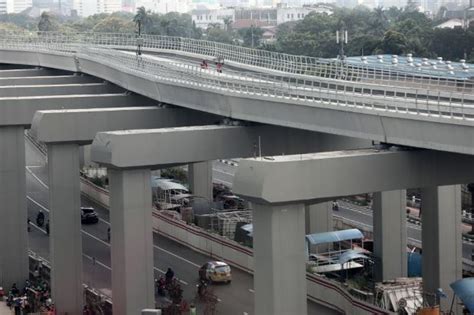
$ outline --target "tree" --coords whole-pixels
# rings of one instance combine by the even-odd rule
[[[137,8],[137,12],[132,21],[136,24],[141,23],[141,28],[142,26],[143,33],[146,33],[150,26],[152,21],[150,17],[150,15],[151,11],[147,11],[144,6]]]
[[[382,49],[384,53],[393,54],[402,54],[405,50],[407,46],[407,44],[405,36],[401,33],[397,32],[393,30],[388,30],[384,35],[383,41],[382,41],[381,45],[381,49]]]
[[[57,30],[57,24],[56,26],[54,22],[53,24],[52,18],[47,12],[43,12],[40,17],[40,19],[38,23],[38,29],[40,32],[44,32],[55,31]]]
[[[129,33],[134,32],[134,24],[130,20],[126,20],[122,18],[115,16],[110,16],[96,24],[93,29],[94,32],[100,32],[123,33]]]
[[[264,30],[258,27],[254,27],[253,24],[251,27],[247,28],[240,29],[239,32],[240,36],[242,37],[244,46],[251,47],[259,47],[261,43],[263,36]]]
[[[232,26],[233,20],[232,22],[232,17],[228,16],[227,16],[223,18],[224,26],[225,24],[225,29],[227,32],[231,32],[232,30]]]
[[[234,42],[233,36],[228,32],[224,30],[219,27],[211,27],[207,29],[206,35],[206,39],[210,41],[214,41],[219,42],[231,44]]]

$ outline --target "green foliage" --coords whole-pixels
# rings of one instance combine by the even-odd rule
[[[53,20],[53,18],[49,13],[45,12],[43,12],[40,17],[40,19],[38,23],[38,30],[42,32],[46,32],[57,31],[59,27],[57,22]]]
[[[188,181],[187,172],[185,172],[182,168],[178,167],[174,167],[172,168],[162,169],[161,172],[161,177],[166,178],[170,178],[182,183],[186,183]]]
[[[243,45],[249,47],[259,47],[261,44],[263,36],[264,31],[261,28],[252,26],[248,28],[243,28],[238,31],[239,35],[242,37],[243,41]]]
[[[91,29],[95,32],[102,32],[123,33],[127,33],[134,32],[135,27],[132,21],[128,21],[119,17],[115,16],[109,16],[98,23]]]
[[[229,32],[220,28],[220,27],[216,25],[216,26],[212,27],[212,26],[207,29],[205,40],[220,42],[224,43],[231,44],[234,42],[234,36]]]

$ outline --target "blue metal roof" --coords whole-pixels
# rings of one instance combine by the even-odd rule
[[[336,231],[306,235],[306,239],[311,245],[315,245],[342,241],[347,240],[358,239],[362,239],[365,237],[360,230],[356,229],[349,229],[345,230]]]
[[[369,259],[369,257],[363,254],[360,249],[358,250],[348,250],[341,254],[338,260],[338,261],[340,264],[344,264],[347,262],[357,258]]]
[[[372,55],[370,56],[358,56],[348,57],[344,60],[350,64],[358,66],[365,66],[371,68],[382,69],[419,76],[424,76],[457,79],[463,79],[474,78],[474,64],[470,64],[465,62],[454,62],[446,61],[441,58],[435,59],[422,58],[418,57],[413,57],[409,55],[405,56],[389,55]]]
[[[471,314],[474,313],[474,278],[466,278],[459,280],[451,284],[450,285],[454,292],[461,300],[468,309]]]

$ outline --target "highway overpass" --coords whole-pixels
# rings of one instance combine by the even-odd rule
[[[49,70],[4,70],[0,75],[7,78],[22,77],[23,85],[0,87],[6,97],[0,98],[2,162],[1,202],[5,205],[4,216],[9,218],[3,231],[15,236],[16,249],[5,243],[1,251],[13,253],[2,261],[2,279],[8,284],[24,277],[26,270],[26,236],[21,227],[26,224],[26,206],[21,197],[25,196],[23,130],[33,125],[33,134],[48,145],[50,200],[53,295],[60,310],[76,313],[82,306],[82,243],[80,223],[74,214],[80,204],[78,169],[80,146],[92,142],[92,159],[108,167],[111,183],[112,260],[113,264],[112,289],[118,300],[113,309],[117,314],[134,313],[137,309],[154,306],[152,226],[147,220],[133,220],[135,216],[147,218],[151,212],[150,169],[189,163],[203,178],[196,178],[196,187],[210,187],[211,169],[206,161],[226,158],[302,153],[363,148],[375,141],[430,150],[393,154],[372,153],[381,170],[392,177],[395,171],[409,171],[401,182],[399,177],[374,181],[372,186],[360,186],[380,193],[380,209],[376,211],[378,254],[386,264],[382,277],[402,276],[405,271],[387,263],[404,247],[404,236],[390,237],[382,232],[391,226],[403,232],[405,224],[404,209],[394,196],[411,187],[457,184],[472,180],[470,173],[458,168],[469,163],[474,150],[472,133],[474,96],[471,81],[423,74],[409,75],[390,70],[370,69],[328,63],[302,57],[247,51],[242,56],[250,59],[249,65],[228,47],[168,38],[149,38],[147,49],[153,53],[167,52],[168,56],[145,55],[137,56],[128,51],[134,48],[128,35],[95,35],[88,40],[56,34],[15,35],[4,36],[0,42],[0,62],[51,68],[95,76],[90,83],[55,84],[52,77],[46,87],[30,76],[47,76]],[[460,265],[461,257],[458,216],[446,217],[451,224],[440,225],[441,209],[450,208],[453,214],[457,214],[459,194],[455,186],[425,189],[425,198],[434,211],[424,229],[452,236],[444,240],[423,236],[425,253],[434,259],[423,268],[433,271],[434,279],[425,281],[429,290],[440,286],[447,289],[447,283],[459,277],[460,267],[444,272],[444,266]],[[258,197],[259,214],[282,209],[296,216],[287,222],[300,232],[302,208],[318,216],[321,208],[310,204],[359,191],[345,185],[341,190],[319,195],[313,190],[301,190],[302,196]],[[195,121],[179,121],[178,116],[197,115],[190,111],[184,114],[174,113],[171,125],[139,124],[150,109],[169,112],[163,102],[201,113]],[[233,66],[247,71],[226,71],[221,74],[182,62],[180,58],[208,58],[222,55]],[[278,306],[285,291],[278,284],[271,295],[263,295],[254,309],[276,314],[285,310]],[[261,295],[265,278],[281,284],[291,265],[284,263],[256,282],[256,290]],[[306,312],[304,293],[285,297],[287,311]],[[259,238],[258,244],[276,258],[292,256],[291,251],[279,251]],[[244,164],[259,171],[268,164],[248,161]],[[92,108],[105,108],[91,115],[105,118],[84,120]],[[440,161],[459,163],[434,172]],[[359,156],[342,151],[350,166]],[[441,249],[452,251],[446,260],[439,256]],[[240,185],[245,188],[252,182],[244,175]],[[322,156],[307,155],[308,165]],[[65,115],[72,115],[71,123],[62,125]],[[58,115],[57,120],[42,120],[49,115]],[[239,192],[248,197],[254,194],[239,188]],[[293,283],[294,293],[305,289]],[[74,288],[67,292],[61,289],[72,283]],[[73,95],[77,102],[69,102],[66,95]],[[209,124],[209,114],[219,118]],[[387,165],[385,161],[396,162],[397,168]],[[113,97],[121,100],[122,104],[110,102]],[[96,77],[114,84],[98,83]],[[139,105],[140,109],[119,108]],[[367,165],[361,163],[360,170],[367,170]],[[295,280],[303,277],[300,269]],[[66,112],[66,108],[83,110]],[[170,59],[170,53],[181,57]],[[347,183],[356,183],[353,176]],[[372,83],[375,78],[382,84]],[[296,202],[297,206],[284,206]],[[257,258],[257,266],[263,263]]]

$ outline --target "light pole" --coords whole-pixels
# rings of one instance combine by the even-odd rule
[[[137,42],[137,48],[136,52],[137,56],[141,56],[142,53],[141,48],[143,44],[143,39],[141,37],[141,26],[142,22],[141,19],[142,18],[138,19],[136,23],[138,28],[138,34],[136,44]]]
[[[341,29],[340,31],[336,31],[336,43],[340,45],[338,59],[342,60],[341,61],[345,59],[344,52],[344,44],[348,44],[348,31],[346,30]]]

